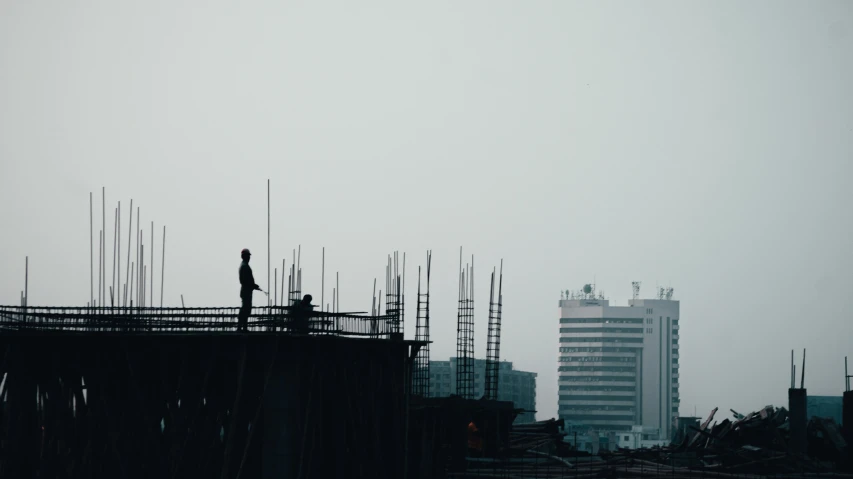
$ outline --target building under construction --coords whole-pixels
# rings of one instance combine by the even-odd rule
[[[167,309],[2,307],[0,311],[0,355],[3,359],[0,477],[343,477],[347,476],[402,477],[405,466],[406,412],[412,362],[423,342],[402,340],[395,316],[317,315],[308,334],[288,331],[289,312],[281,308],[256,308],[250,333],[233,332],[237,309]]]
[[[402,338],[405,311],[405,257],[388,256],[384,294],[374,295],[371,314],[341,312],[334,299],[325,312],[300,306],[301,272],[294,261],[285,292],[270,305],[253,308],[247,331],[237,331],[238,308],[156,308],[138,286],[134,296],[122,295],[118,306],[54,307],[29,306],[25,293],[19,306],[0,306],[0,410],[0,477],[117,477],[136,478],[159,477],[438,477],[465,469],[468,455],[496,456],[508,446],[510,427],[518,411],[511,402],[497,402],[501,304],[500,276],[492,275],[485,395],[473,398],[473,369],[456,372],[460,394],[447,398],[429,398],[430,253],[423,283],[419,269],[415,341]],[[461,358],[473,363],[473,266],[460,272],[458,347]]]

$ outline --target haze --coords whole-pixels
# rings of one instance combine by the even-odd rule
[[[301,244],[305,291],[319,299],[321,247],[325,246],[327,279],[340,270],[342,310],[369,311],[374,277],[382,286],[387,253],[406,251],[407,337],[413,337],[417,267],[433,249],[433,360],[455,355],[458,248],[475,255],[477,357],[485,357],[489,270],[505,259],[502,358],[538,374],[538,419],[555,417],[559,292],[593,282],[620,306],[631,297],[631,281],[644,281],[641,296],[653,296],[655,285],[672,286],[681,305],[681,415],[705,415],[715,406],[749,412],[770,404],[785,406],[791,349],[808,348],[805,384],[810,394],[840,395],[844,355],[853,353],[851,229],[853,126],[853,5],[850,1],[558,2],[532,1],[400,2],[42,1],[2,0],[0,12],[0,304],[18,304],[28,255],[30,305],[85,305],[89,295],[89,191],[94,192],[99,219],[102,186],[106,186],[109,251],[113,208],[121,200],[125,242],[129,200],[140,206],[147,245],[154,220],[157,285],[162,227],[167,224],[165,305],[207,305],[238,306],[239,250],[251,247],[256,279],[267,289],[266,179],[272,179],[272,267]]]

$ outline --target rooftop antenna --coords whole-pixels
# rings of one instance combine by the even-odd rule
[[[641,282],[635,281],[636,282],[632,282],[633,297],[634,301],[639,299],[640,288],[641,286]]]

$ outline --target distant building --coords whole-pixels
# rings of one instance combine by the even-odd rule
[[[527,412],[519,414],[515,423],[535,422],[536,398],[536,373],[514,370],[511,362],[503,361],[499,363],[498,386],[498,400],[505,401],[512,401],[516,408],[523,409]],[[445,397],[456,394],[456,368],[457,358],[453,357],[448,361],[430,361],[430,396],[435,397]],[[481,398],[485,393],[485,369],[486,361],[482,359],[475,359],[474,366],[474,384],[475,398]]]
[[[558,371],[558,413],[570,430],[583,434],[594,430],[601,438],[615,432],[619,443],[641,444],[645,441],[666,440],[672,437],[673,419],[678,415],[679,397],[679,302],[671,299],[672,290],[662,290],[658,299],[631,299],[628,306],[613,306],[587,286],[583,292],[566,293],[560,303],[560,317]]]
[[[615,433],[616,444],[619,448],[634,449],[649,448],[657,446],[664,446],[670,444],[670,441],[661,438],[660,430],[656,428],[647,428],[643,426],[632,426],[631,431]]]
[[[842,424],[843,400],[842,396],[807,396],[807,414],[808,418],[816,417],[823,418],[830,418],[834,420],[836,424]]]

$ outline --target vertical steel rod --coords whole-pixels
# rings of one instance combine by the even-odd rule
[[[102,187],[102,229],[103,233],[102,240],[103,245],[102,246],[101,256],[102,266],[103,283],[101,286],[101,292],[103,300],[98,302],[103,306],[105,305],[106,301],[106,282],[105,271],[106,265],[105,248],[106,244],[105,213],[105,187]]]
[[[117,220],[116,218],[117,226],[116,228],[117,232],[117,243],[116,266],[116,271],[117,271],[115,284],[116,288],[116,301],[119,306],[121,306],[122,298],[121,294],[120,269],[120,261],[121,253],[120,249],[121,241],[120,233],[121,231],[121,218],[120,214],[121,210],[119,200],[117,210]]]
[[[25,279],[24,300],[24,306],[28,306],[28,256],[26,256],[25,259]]]
[[[140,280],[139,284],[140,288],[140,300],[139,304],[143,307],[145,306],[145,301],[144,297],[146,282],[145,272],[147,270],[144,257],[144,230],[140,229]]]
[[[118,216],[118,209],[116,209],[114,216],[114,249],[112,261],[112,276],[110,288],[110,294],[111,306],[114,306],[114,297],[113,292],[115,284],[116,274],[116,248],[117,244]]]
[[[325,274],[325,247],[322,248],[321,272],[321,310],[325,303],[324,300],[324,296],[325,288],[324,284]]]
[[[142,264],[139,262],[140,240],[140,209],[141,208],[137,207],[137,231],[135,236],[136,244],[136,264]],[[139,287],[139,272],[140,268],[138,267],[136,268],[137,274],[136,282],[137,286],[136,290],[134,293],[136,297],[136,301],[137,307],[139,304],[139,297],[138,293]]]
[[[93,196],[91,191],[90,193],[90,300],[89,304],[92,305],[94,301],[93,270]]]
[[[270,255],[271,257],[270,236],[270,181],[268,178],[268,185],[267,183],[268,189],[268,253],[267,257],[268,261],[268,270],[267,293],[270,288],[270,272],[271,262]],[[269,296],[267,294],[267,301],[269,307],[270,300]]]
[[[125,308],[128,304],[128,296],[132,294],[132,288],[129,287],[131,275],[130,266],[131,239],[132,237],[131,235],[133,219],[133,214],[132,205],[133,201],[131,198],[130,202],[129,213],[130,213],[128,233],[128,242],[127,255],[126,272],[125,293],[124,304]]]
[[[103,230],[99,234],[99,271],[98,304],[103,306],[102,296],[101,291],[102,293],[102,277],[101,273],[102,259],[102,252],[103,234]]]
[[[133,289],[135,277],[134,279],[134,274],[135,262],[132,262],[129,269],[130,275],[130,281],[128,291],[129,300],[129,304],[131,307],[134,303],[134,292],[133,294],[134,288]]]
[[[154,306],[154,299],[155,295],[154,290],[154,277],[155,273],[154,264],[155,251],[154,238],[154,224],[152,220],[151,225],[151,233],[150,256],[151,273],[150,278],[150,287],[149,292],[150,298],[148,301],[149,306]]]
[[[161,295],[160,306],[162,309],[163,303],[164,279],[165,254],[166,227],[164,224],[163,235],[163,239],[162,248],[161,255],[162,253],[161,272]]]

